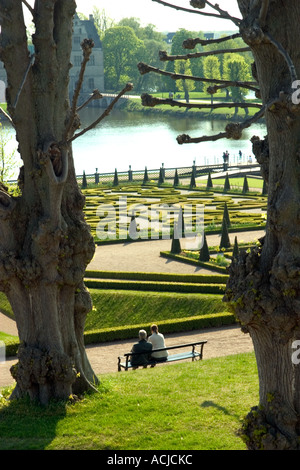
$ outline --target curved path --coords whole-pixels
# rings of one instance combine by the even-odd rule
[[[249,334],[243,334],[238,326],[228,326],[227,327],[198,330],[182,333],[177,333],[166,335],[166,347],[170,346],[203,340],[207,340],[207,344],[204,346],[203,355],[204,359],[253,351],[252,341]],[[92,345],[86,346],[87,355],[94,371],[97,375],[109,373],[117,372],[117,367],[118,357],[130,351],[133,344],[136,340],[132,339]],[[10,373],[10,367],[17,362],[17,357],[7,359],[5,363],[0,363],[0,388],[6,386],[14,384],[14,380]],[[171,364],[162,364],[157,367],[169,367]],[[0,313],[1,329],[2,327],[2,321],[4,316]]]
[[[97,247],[94,258],[87,269],[111,271],[160,272],[187,273],[203,274],[211,271],[200,268],[160,257],[160,251],[170,250],[171,240],[159,240],[155,241],[143,241]],[[167,346],[186,343],[204,339],[208,341],[204,348],[204,359],[208,358],[253,351],[253,346],[250,336],[241,332],[240,328],[236,326],[217,328],[167,335],[166,340]],[[96,374],[116,372],[118,356],[130,351],[135,340],[125,340],[91,345],[86,348],[89,359]],[[16,358],[10,358],[0,365],[0,388],[14,383],[9,371],[10,367],[16,362]],[[0,313],[0,331],[10,334],[17,335],[17,330],[15,322]],[[239,242],[253,241],[263,236],[265,231],[235,233]],[[219,235],[208,236],[208,246],[214,246],[219,244],[220,239]],[[158,367],[170,366],[163,364]]]

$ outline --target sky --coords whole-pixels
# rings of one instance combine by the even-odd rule
[[[159,4],[150,0],[76,0],[78,12],[83,13],[87,16],[92,13],[94,6],[101,10],[104,9],[109,17],[117,21],[125,17],[135,17],[140,19],[142,27],[150,23],[155,25],[157,31],[164,32],[174,32],[181,28],[193,31],[233,31],[237,30],[234,24],[230,21],[207,17],[197,14],[187,13],[175,10]],[[220,7],[236,17],[241,17],[236,0],[219,0],[218,3]],[[189,0],[165,0],[169,3],[178,5],[186,8],[193,9],[190,5]],[[208,7],[204,11],[213,12]]]

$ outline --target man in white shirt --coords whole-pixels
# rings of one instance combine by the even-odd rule
[[[161,351],[155,352],[154,350],[156,349],[165,348],[165,342],[163,334],[159,333],[158,330],[158,326],[154,323],[151,327],[151,332],[152,334],[148,339],[149,342],[152,343],[153,349],[153,353],[152,351],[151,357],[155,359],[155,361],[159,361],[162,362],[166,360],[168,356],[168,352],[166,351]]]

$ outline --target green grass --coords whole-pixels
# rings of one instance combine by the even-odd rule
[[[221,312],[227,312],[227,304],[222,303],[222,295],[214,294],[191,294],[168,292],[158,292],[126,291],[107,290],[89,289],[93,299],[93,309],[87,316],[85,331],[116,326],[137,325],[145,323],[150,325],[150,323],[199,315],[211,314]]]
[[[248,184],[250,189],[255,189],[256,191],[262,189],[263,185],[263,180],[258,178],[255,178],[247,177]],[[233,178],[229,178],[231,188],[235,188],[242,189],[243,187],[244,182],[244,178],[235,177]],[[225,178],[220,178],[216,179],[217,178],[213,179],[213,184],[214,188],[218,186],[222,187],[223,189],[225,181]]]
[[[229,450],[245,450],[246,446],[238,435],[242,419],[258,401],[258,381],[254,354],[249,353],[201,361],[159,366],[153,369],[147,369],[103,375],[99,394],[87,395],[83,400],[65,406],[61,403],[53,403],[46,409],[24,400],[8,403],[4,398],[0,399],[0,450],[46,449],[53,450]],[[7,397],[9,390],[3,389],[1,394]]]

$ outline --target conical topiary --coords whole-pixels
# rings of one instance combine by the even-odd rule
[[[229,214],[228,207],[227,208],[227,204],[225,201],[223,215],[223,219],[225,218],[227,226],[228,227],[232,226],[231,225]]]
[[[164,177],[163,170],[164,169],[160,168],[159,175],[158,183],[159,185],[163,183],[164,181]]]
[[[179,184],[179,179],[177,170],[176,168],[175,173],[173,185],[174,186],[178,186]]]
[[[83,189],[87,188],[87,181],[85,173],[85,171],[83,171],[82,186]]]
[[[171,249],[171,253],[176,254],[182,253],[181,252],[180,235],[178,232],[177,224],[174,224],[174,228],[172,238]]]
[[[245,193],[249,192],[249,189],[248,182],[246,174],[244,177],[243,188],[242,192]]]
[[[179,239],[184,237],[185,229],[184,218],[183,213],[182,206],[180,206],[177,223],[177,231]]]
[[[226,175],[224,185],[224,190],[225,192],[229,190],[230,190],[230,183],[228,173],[226,173]]]
[[[195,174],[193,170],[192,172],[190,182],[190,188],[192,188],[196,187],[196,185]]]
[[[206,189],[209,189],[213,187],[212,179],[211,176],[211,172],[209,172],[208,176]]]
[[[237,241],[237,236],[235,236],[234,245],[232,256],[233,259],[238,257],[239,253],[239,249]]]
[[[149,178],[148,177],[147,167],[145,167],[144,176],[143,183],[144,185],[147,181],[148,183]]]
[[[117,186],[119,184],[118,179],[117,169],[115,169],[113,184],[115,186]]]
[[[228,229],[227,224],[225,218],[223,218],[222,227],[221,237],[220,246],[220,250],[221,248],[225,248],[225,249],[230,247],[230,241],[228,233]]]
[[[204,234],[204,238],[203,245],[200,250],[199,258],[199,262],[200,261],[206,262],[210,260],[210,256],[209,249],[207,243],[207,241],[205,233]]]

